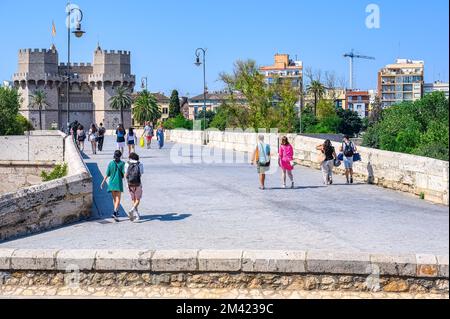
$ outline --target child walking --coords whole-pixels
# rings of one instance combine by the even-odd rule
[[[136,222],[140,222],[140,217],[138,209],[142,198],[143,192],[142,182],[141,178],[144,173],[144,168],[143,164],[139,160],[139,155],[133,152],[129,155],[129,160],[125,166],[126,175],[125,176],[127,180],[128,186],[129,191],[133,205],[132,209],[127,213],[131,221]]]
[[[101,189],[103,189],[105,184],[109,178],[108,192],[112,194],[113,200],[114,210],[112,216],[115,222],[119,222],[119,212],[121,200],[122,193],[124,192],[123,183],[123,179],[125,175],[125,164],[122,160],[121,162],[122,152],[117,150],[114,154],[114,160],[110,162],[106,172],[106,175],[101,185]]]

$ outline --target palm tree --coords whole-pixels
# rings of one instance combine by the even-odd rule
[[[154,123],[161,118],[161,111],[157,103],[155,96],[148,91],[144,90],[141,94],[140,93],[134,102],[134,106],[132,110],[133,117],[137,123],[142,124],[147,121],[153,122]]]
[[[42,110],[44,106],[50,106],[47,102],[47,94],[42,90],[36,90],[33,95],[32,93],[30,96],[30,105],[33,106],[38,107],[39,111],[39,129],[41,130],[43,129],[42,124]]]
[[[110,98],[109,100],[111,108],[116,110],[120,110],[121,116],[121,124],[124,125],[124,117],[123,113],[125,109],[130,109],[132,104],[132,98],[128,88],[121,86],[116,89],[116,95]]]
[[[314,95],[314,115],[317,116],[317,105],[319,100],[324,96],[325,92],[325,88],[323,84],[319,81],[315,80],[310,83],[310,84],[307,88],[307,92]]]

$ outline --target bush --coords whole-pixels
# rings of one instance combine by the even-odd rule
[[[41,173],[41,177],[45,183],[46,182],[47,182],[65,177],[68,173],[68,168],[67,163],[65,163],[61,165],[56,165],[54,169],[49,173],[45,172],[45,171]]]
[[[404,102],[384,110],[380,121],[370,126],[363,139],[363,145],[366,146],[379,148],[383,150],[407,153],[449,161],[449,101],[442,92],[436,92],[425,96],[420,100],[413,102]]]
[[[164,124],[165,129],[171,130],[176,129],[181,129],[179,128],[191,130],[193,129],[193,122],[187,119],[182,115],[181,114],[174,118],[172,118],[167,120]]]

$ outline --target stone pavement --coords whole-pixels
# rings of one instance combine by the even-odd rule
[[[326,291],[284,291],[249,289],[205,289],[166,287],[161,286],[141,287],[127,287],[115,288],[98,287],[78,288],[43,286],[24,287],[8,286],[0,286],[0,299],[17,298],[49,299],[62,298],[87,298],[91,299],[100,298],[117,298],[162,299],[166,298],[173,299],[282,299],[449,299],[448,294],[403,293],[382,293],[360,292]]]
[[[100,182],[114,151],[114,140],[108,136],[103,154],[91,156],[87,145],[88,158],[86,162],[94,178],[95,216],[92,220],[37,235],[0,244],[0,248],[62,249],[216,249],[311,250],[380,253],[390,254],[421,253],[447,255],[449,250],[449,214],[448,207],[425,202],[411,195],[364,184],[345,186],[343,177],[335,177],[335,185],[326,188],[321,182],[321,172],[312,169],[300,167],[295,170],[297,188],[293,190],[281,190],[279,173],[268,177],[268,190],[259,192],[255,168],[247,164],[222,165],[218,164],[173,164],[170,160],[170,143],[162,150],[138,150],[146,169],[144,177],[144,198],[141,208],[142,222],[134,225],[125,218],[117,225],[110,220],[112,205],[110,195],[99,189]],[[127,192],[124,196],[123,209],[130,209],[130,200]]]

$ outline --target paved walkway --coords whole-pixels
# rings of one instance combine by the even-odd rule
[[[133,224],[125,219],[117,224],[111,222],[112,203],[108,193],[99,190],[99,184],[114,151],[113,139],[108,137],[104,153],[90,158],[86,161],[95,181],[95,216],[92,220],[29,237],[0,244],[0,248],[49,248],[98,249],[119,248],[128,249],[283,249],[383,253],[418,253],[449,254],[449,207],[428,203],[410,195],[365,184],[345,186],[343,177],[336,177],[334,187],[324,187],[321,183],[321,172],[307,168],[297,168],[294,173],[298,188],[291,190],[280,189],[279,173],[268,178],[268,190],[259,192],[255,168],[245,164],[225,165],[189,164],[174,164],[169,160],[171,144],[162,150],[139,150],[146,169],[144,177],[145,195],[141,209],[143,220],[140,224]],[[130,197],[125,193],[123,206],[126,210],[130,208]]]

